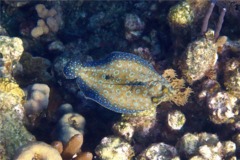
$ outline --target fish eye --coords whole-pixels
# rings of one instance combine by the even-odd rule
[[[159,98],[153,97],[152,100],[153,103],[158,103],[159,100],[157,99]]]
[[[110,75],[106,75],[105,78],[106,80],[110,79]]]

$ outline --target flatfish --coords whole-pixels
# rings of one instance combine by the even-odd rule
[[[133,113],[142,111],[155,107],[160,103],[164,101],[171,101],[171,96],[173,97],[177,94],[175,89],[167,79],[160,75],[154,70],[153,66],[146,61],[139,57],[133,54],[122,52],[113,52],[107,56],[103,59],[96,61],[84,63],[81,62],[76,59],[71,60],[64,68],[64,74],[67,79],[76,79],[77,84],[87,98],[95,101],[101,105],[113,111],[120,113]]]

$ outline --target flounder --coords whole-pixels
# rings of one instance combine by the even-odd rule
[[[149,63],[141,58],[133,54],[122,52],[113,52],[101,60],[92,62],[82,63],[76,59],[71,60],[64,68],[64,74],[67,79],[72,79],[76,78],[77,84],[87,98],[95,101],[101,105],[113,111],[120,113],[133,113],[142,111],[155,107],[160,103],[164,101],[169,101],[173,100],[175,95],[177,94],[177,90],[172,85],[169,81],[169,79],[159,75]]]

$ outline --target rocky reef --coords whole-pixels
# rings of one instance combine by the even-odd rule
[[[94,159],[107,160],[163,160],[167,159],[176,160],[184,159],[199,160],[211,160],[220,159],[231,160],[240,159],[240,117],[239,113],[240,99],[240,36],[239,22],[240,13],[238,1],[216,0],[148,1],[87,1],[83,0],[75,1],[45,1],[23,0],[19,1],[3,0],[0,4],[0,152],[0,160],[39,160],[43,159],[60,160],[90,160]]]

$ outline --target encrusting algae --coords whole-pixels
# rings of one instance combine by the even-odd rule
[[[34,136],[30,134],[24,126],[22,120],[23,122],[24,113],[24,109],[22,105],[23,101],[23,97],[25,96],[24,92],[13,79],[5,78],[0,78],[0,133],[0,148],[3,148],[4,152],[0,151],[0,159],[12,159],[12,157],[16,150],[21,146],[27,144],[27,143],[35,140]]]
[[[70,61],[64,68],[64,74],[68,80],[76,78],[77,83],[79,87],[84,93],[86,97],[95,101],[105,107],[116,112],[123,113],[134,113],[150,109],[150,108],[155,107],[162,102],[171,101],[178,105],[184,105],[187,101],[188,97],[192,91],[190,88],[184,88],[184,80],[180,79],[177,79],[174,70],[170,69],[166,71],[160,76],[148,62],[133,54],[121,52],[113,52],[104,59],[92,62],[82,63],[76,59]]]
[[[214,80],[214,74],[210,72],[214,72],[214,66],[215,66],[218,59],[218,54],[217,54],[219,47],[223,47],[222,46],[226,41],[226,37],[222,36],[217,39],[214,38],[215,34],[216,33],[212,30],[208,30],[205,34],[206,35],[189,44],[186,50],[186,58],[185,63],[182,67],[182,71],[188,83],[192,84],[196,81],[201,79],[206,76],[206,74],[213,78]]]
[[[2,95],[14,97],[15,101],[14,102],[16,101],[16,104],[20,102],[21,104],[23,100],[24,95],[25,96],[24,92],[15,81],[11,80],[8,78],[0,78],[0,94]],[[13,98],[11,102],[7,101],[6,100],[6,96],[1,102],[2,104],[0,108],[2,110],[3,110],[5,109],[1,107],[5,107],[10,106],[12,107],[12,105],[4,105],[3,106],[4,102],[9,103],[13,103]],[[13,109],[11,108],[5,108],[8,109]]]

